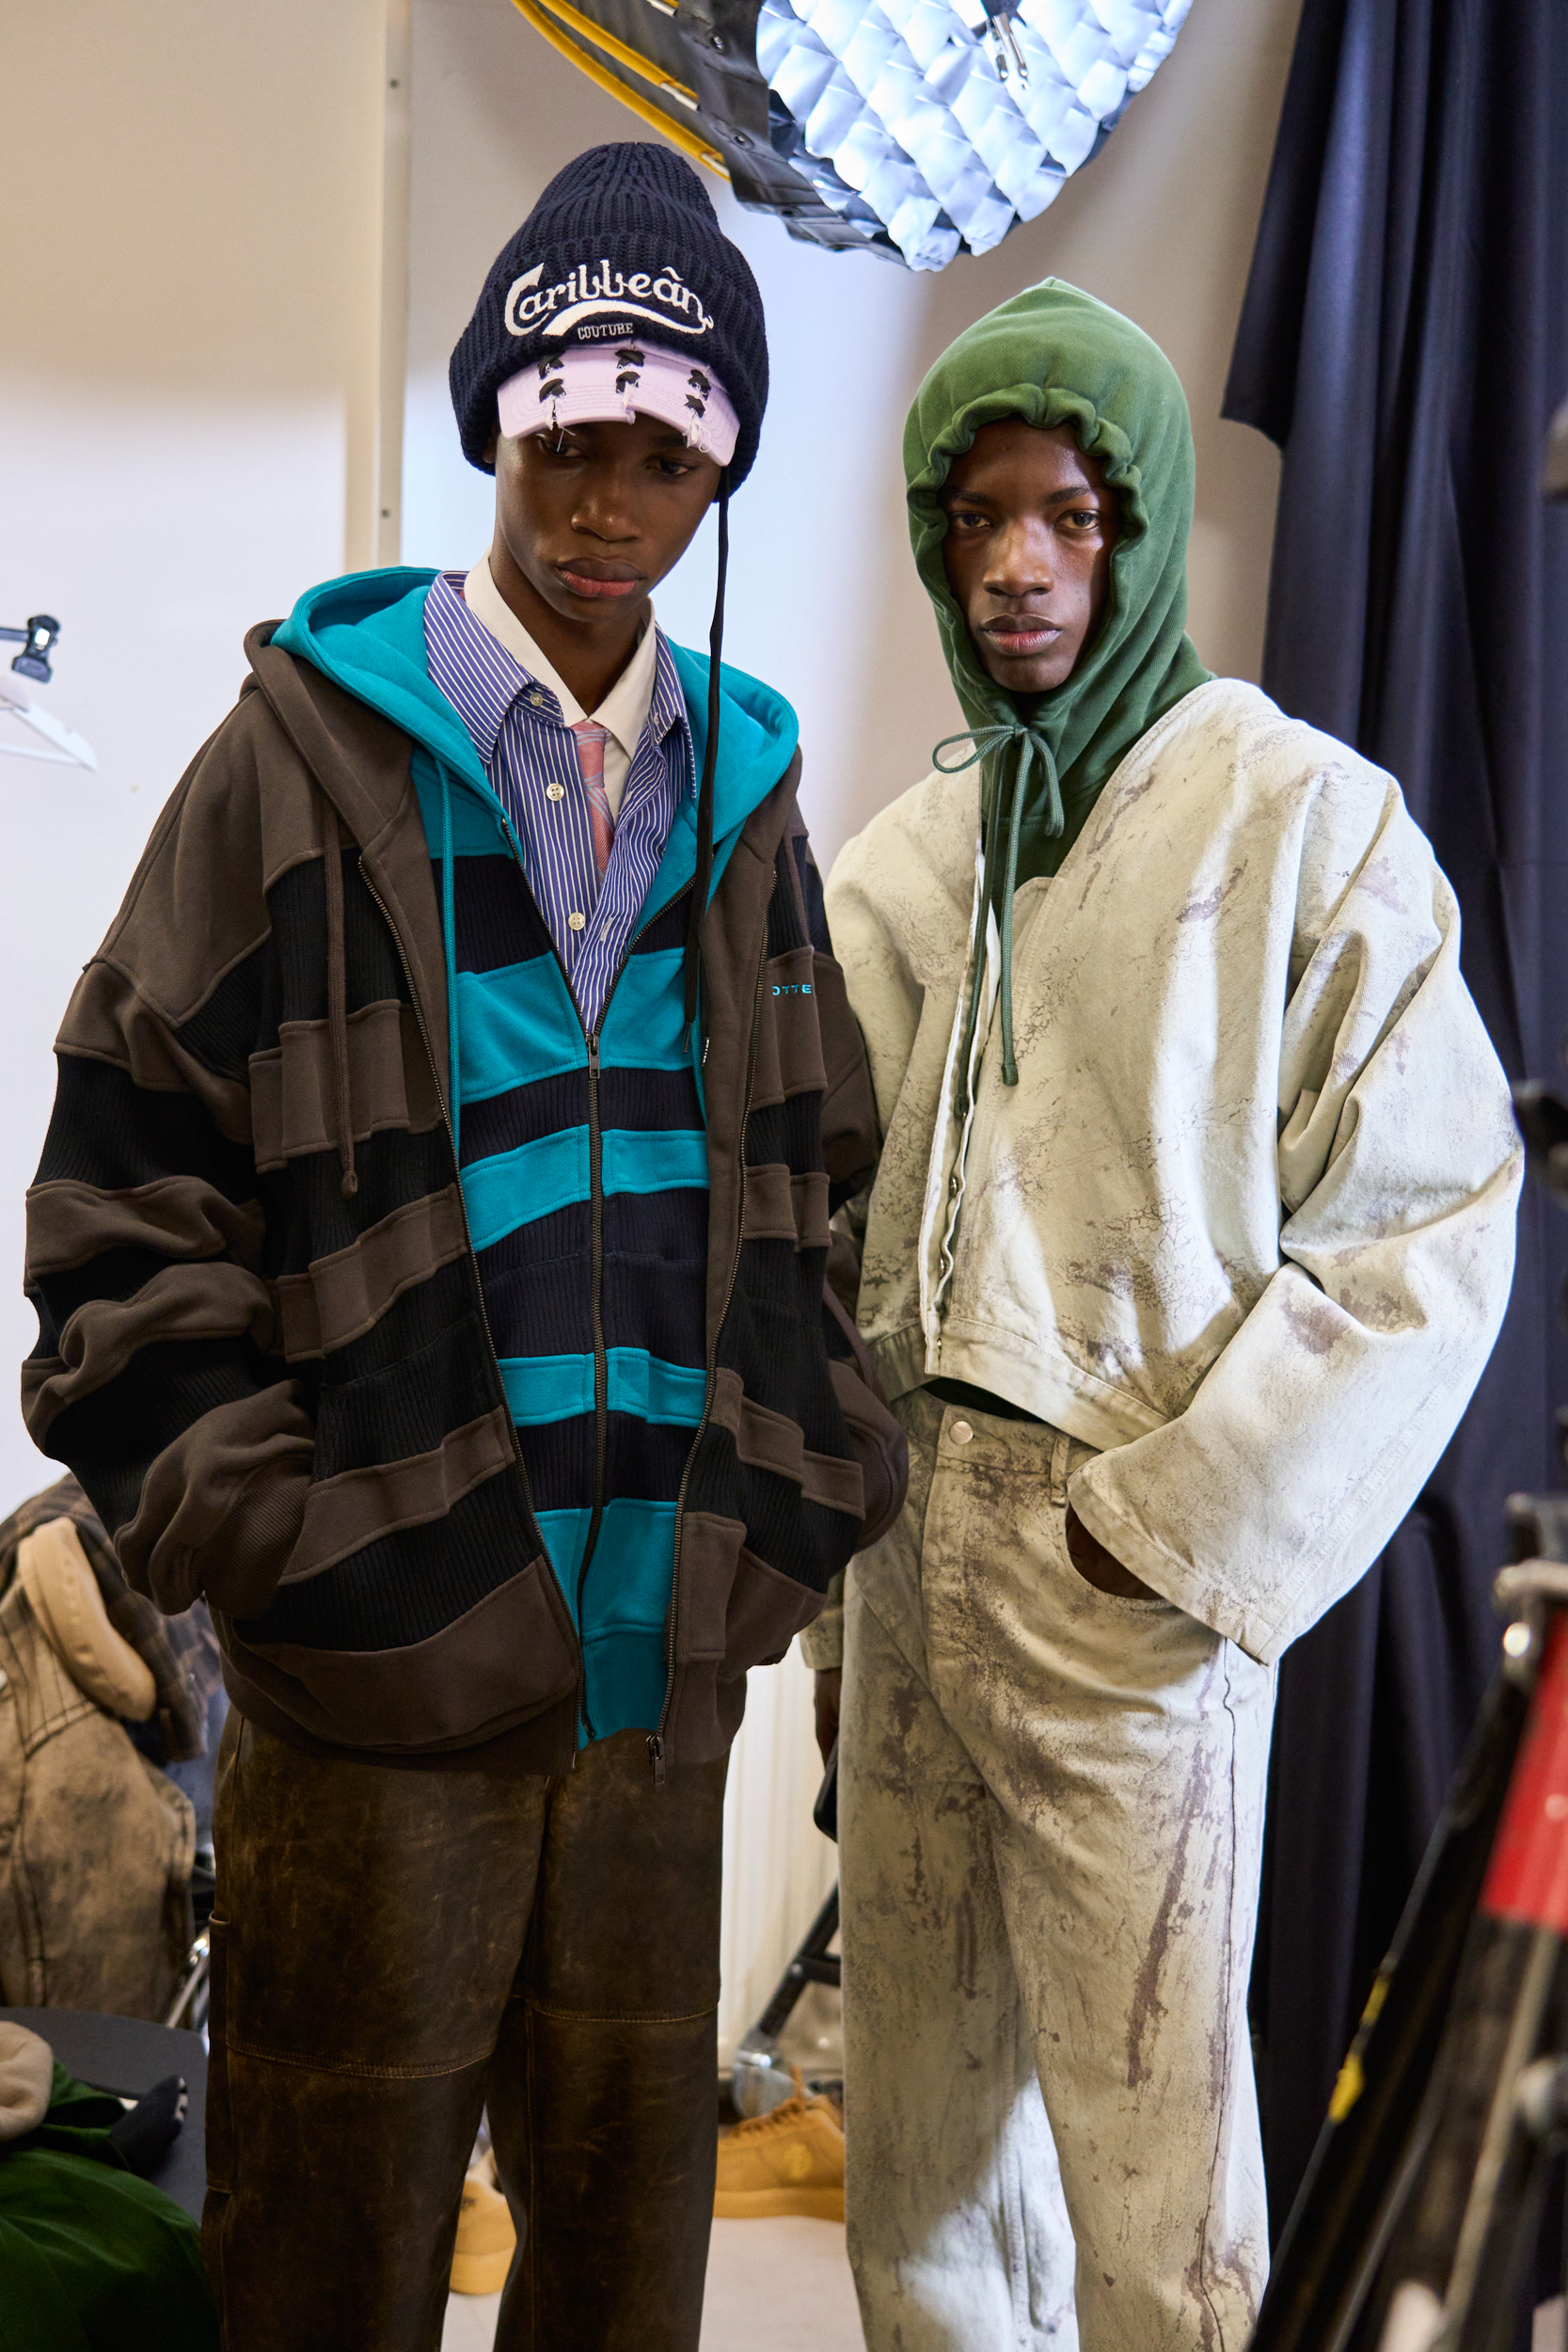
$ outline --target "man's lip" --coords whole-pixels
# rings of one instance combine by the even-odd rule
[[[1053,641],[1061,632],[1061,627],[1040,616],[999,616],[981,624],[982,630],[1000,651],[1017,653],[1033,651]]]
[[[556,567],[564,583],[574,595],[594,598],[624,598],[644,586],[644,577],[629,565],[588,559],[580,563],[565,561]]]

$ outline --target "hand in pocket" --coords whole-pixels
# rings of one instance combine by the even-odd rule
[[[1069,1503],[1066,1513],[1066,1544],[1072,1565],[1085,1581],[1103,1593],[1121,1597],[1158,1600],[1162,1597],[1126,1567],[1090,1534]]]

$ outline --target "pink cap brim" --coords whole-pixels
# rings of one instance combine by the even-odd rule
[[[724,466],[732,459],[738,437],[738,421],[722,386],[711,371],[657,343],[624,338],[611,346],[572,345],[551,358],[534,361],[500,384],[497,395],[500,431],[509,437],[566,428],[578,423],[628,421],[637,413],[655,417],[679,430],[687,443]]]

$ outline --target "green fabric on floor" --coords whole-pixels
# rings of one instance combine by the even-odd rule
[[[218,2352],[219,2329],[202,2263],[198,2226],[165,2192],[129,2171],[109,2139],[109,2127],[125,2112],[118,2100],[75,2081],[55,2062],[50,2109],[36,2130],[0,2148],[0,2352]]]

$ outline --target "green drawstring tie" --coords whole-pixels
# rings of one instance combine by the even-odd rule
[[[941,774],[957,774],[989,755],[1018,746],[1009,779],[1001,781],[1002,759],[996,762],[999,782],[990,822],[986,831],[983,882],[969,963],[969,1011],[958,1067],[963,1111],[967,1106],[969,1068],[976,1022],[984,963],[987,913],[993,901],[998,903],[1001,953],[1000,989],[1004,1085],[1017,1086],[1018,1073],[1014,1049],[1011,979],[1014,898],[1016,889],[1022,818],[1031,771],[1037,759],[1043,771],[1046,787],[1046,813],[1043,831],[1047,837],[1060,836],[1066,825],[1054,755],[1049,741],[1019,719],[945,738],[932,749],[933,765]],[[944,766],[939,755],[946,748],[968,743],[972,747],[965,757]],[[998,841],[1006,834],[1005,863],[998,886],[996,861]]]

